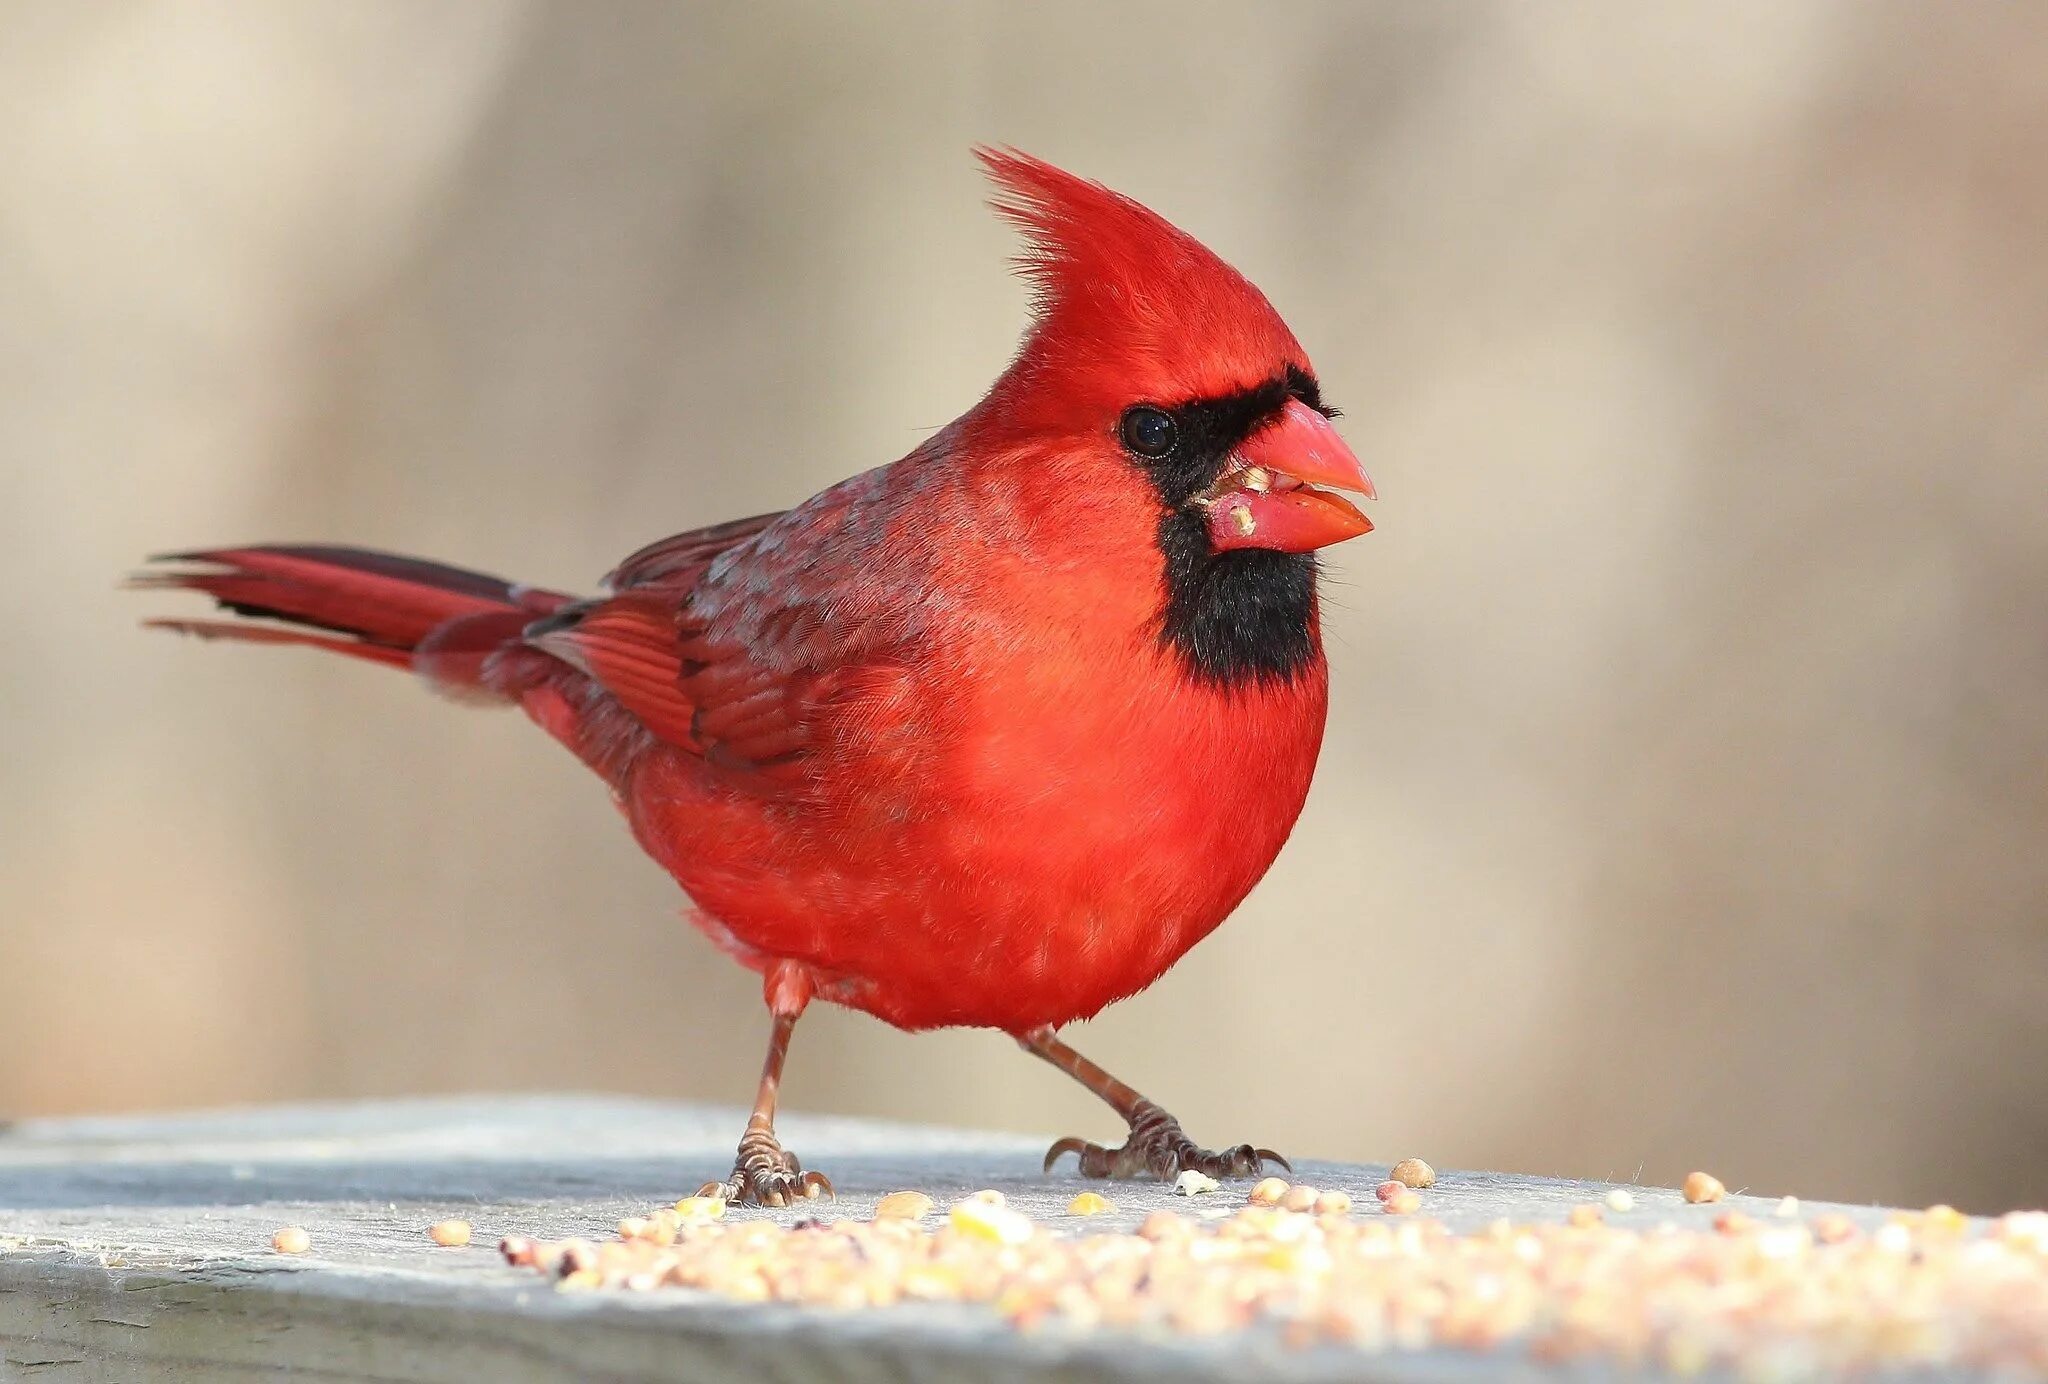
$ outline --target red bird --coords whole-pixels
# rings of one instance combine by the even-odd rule
[[[1002,212],[1027,237],[1021,268],[1037,288],[1035,320],[1016,358],[977,405],[900,460],[841,482],[793,509],[689,532],[642,548],[605,579],[610,594],[587,600],[421,560],[344,547],[271,545],[179,553],[141,583],[204,591],[233,613],[282,623],[157,622],[196,635],[317,647],[414,671],[438,689],[516,705],[606,780],[641,845],[682,884],[700,929],[762,978],[773,1027],[756,1103],[723,1195],[776,1206],[830,1188],[775,1140],[775,1095],[792,1026],[814,995],[908,1030],[967,1024],[1000,1029],[1104,1098],[1130,1126],[1120,1148],[1062,1139],[1045,1162],[1072,1151],[1084,1176],[1254,1175],[1273,1154],[1246,1144],[1215,1153],[1194,1146],[1170,1115],[1066,1046],[1055,1031],[1147,986],[1228,916],[1273,862],[1302,808],[1324,731],[1327,697],[1314,550],[1371,529],[1354,505],[1318,486],[1375,494],[1358,460],[1336,433],[1306,353],[1259,290],[1195,240],[1137,202],[1018,152],[981,150]]]

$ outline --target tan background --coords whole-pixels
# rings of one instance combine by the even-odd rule
[[[1381,486],[1380,531],[1334,559],[1335,716],[1315,795],[1293,844],[1242,914],[1153,991],[1079,1033],[1084,1047],[1181,1111],[1197,1135],[1308,1152],[1672,1181],[1697,1164],[1755,1189],[1999,1208],[2048,1196],[2048,7],[1889,4],[1239,6],[951,5],[860,14],[841,6],[249,4],[17,4],[0,13],[0,747],[0,1109],[20,1113],[436,1090],[589,1087],[742,1100],[761,1042],[756,984],[678,922],[674,889],[628,842],[594,781],[516,716],[465,713],[378,669],[142,636],[115,578],[146,550],[243,539],[351,539],[576,587],[660,533],[781,505],[904,449],[969,403],[1011,351],[1024,303],[966,148],[1009,140],[1139,195],[1240,263],[1290,317]],[[896,1035],[861,1017],[817,1011],[798,1035],[788,1096],[796,1106],[1109,1135],[1083,1095],[987,1034]]]

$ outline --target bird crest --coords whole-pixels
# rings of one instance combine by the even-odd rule
[[[1021,231],[1025,244],[1015,263],[1034,289],[1034,321],[1015,368],[1028,376],[1056,372],[1066,388],[1083,387],[1091,376],[1164,399],[1220,393],[1266,381],[1288,364],[1307,366],[1304,351],[1261,291],[1205,245],[1131,198],[1014,149],[981,147],[975,151],[998,189],[991,205]]]

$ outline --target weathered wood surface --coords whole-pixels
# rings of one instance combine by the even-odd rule
[[[619,1218],[671,1201],[724,1167],[743,1117],[738,1111],[607,1098],[474,1098],[285,1108],[176,1117],[25,1122],[0,1136],[0,1380],[256,1380],[288,1371],[303,1378],[389,1381],[955,1379],[1472,1379],[1539,1373],[1530,1365],[1440,1353],[1366,1357],[1328,1348],[1293,1352],[1257,1332],[1199,1343],[1120,1333],[1019,1335],[975,1308],[908,1306],[855,1314],[730,1304],[685,1292],[559,1294],[533,1273],[504,1267],[494,1249],[500,1235],[607,1237]],[[866,1215],[883,1192],[915,1186],[945,1201],[993,1185],[1033,1217],[1054,1217],[1080,1183],[1038,1174],[1045,1141],[791,1115],[782,1124],[789,1145],[836,1180],[842,1214]],[[1430,1196],[1430,1214],[1472,1228],[1497,1217],[1556,1218],[1606,1185],[1445,1171]],[[1368,1202],[1385,1165],[1303,1164],[1301,1177]],[[1169,1199],[1165,1187],[1121,1185],[1113,1193],[1120,1212],[1086,1228],[1130,1227]],[[1686,1206],[1676,1192],[1637,1189],[1638,1205],[1672,1220],[1705,1226],[1718,1208]],[[424,1237],[427,1224],[452,1215],[474,1223],[472,1247],[439,1249]],[[270,1250],[272,1231],[289,1223],[310,1231],[312,1252],[292,1258]]]

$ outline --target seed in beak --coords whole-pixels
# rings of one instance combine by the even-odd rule
[[[1242,487],[1255,493],[1266,493],[1271,487],[1271,477],[1265,468],[1255,466],[1244,472],[1240,480]]]
[[[1248,508],[1238,507],[1233,512],[1233,522],[1240,535],[1249,537],[1254,533],[1256,526],[1256,521],[1254,516]]]

